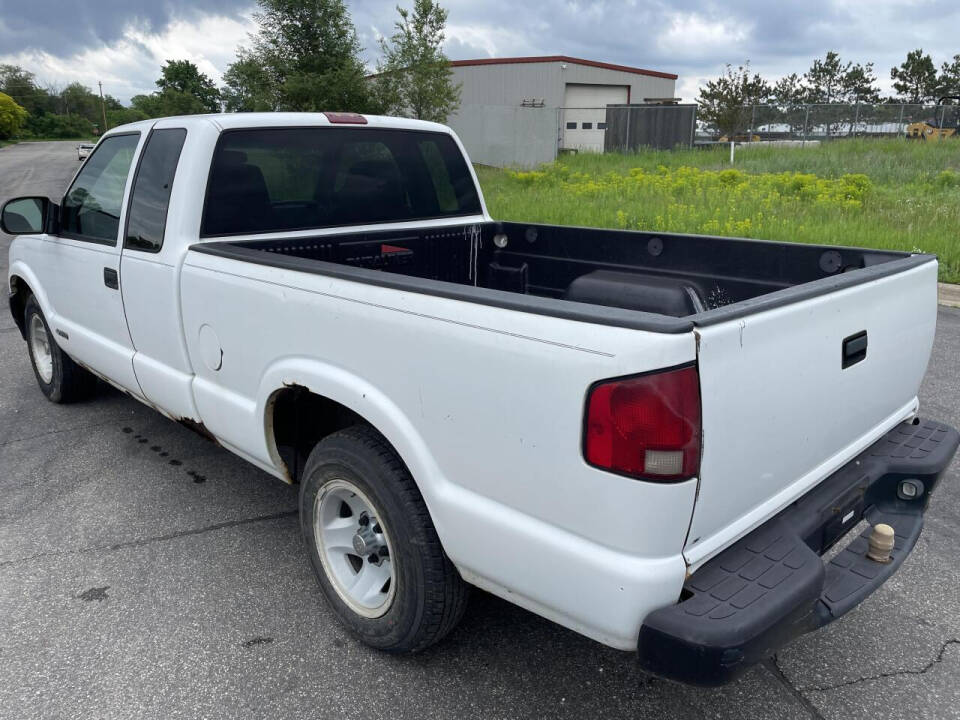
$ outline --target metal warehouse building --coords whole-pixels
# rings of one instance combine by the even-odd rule
[[[554,159],[559,149],[603,151],[607,105],[641,103],[650,98],[674,98],[677,74],[562,56],[542,56],[452,61],[453,81],[461,83],[461,107],[448,121],[461,138],[475,162],[500,166],[515,165],[527,166]]]

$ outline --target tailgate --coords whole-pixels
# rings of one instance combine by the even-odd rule
[[[695,567],[785,507],[917,409],[916,398],[930,354],[936,325],[937,262],[932,261],[874,280],[698,329],[703,432],[703,443],[699,490],[684,555]]]

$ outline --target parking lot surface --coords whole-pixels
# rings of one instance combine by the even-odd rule
[[[729,687],[706,690],[681,686],[642,675],[630,655],[606,648],[482,592],[475,591],[463,622],[442,644],[414,657],[391,657],[368,649],[351,639],[323,603],[302,546],[295,512],[296,491],[116,391],[104,389],[95,400],[72,406],[50,405],[37,389],[23,341],[5,307],[0,310],[0,717],[5,718],[535,718],[960,718],[960,473],[955,460],[927,515],[926,528],[912,556],[885,586],[844,619],[801,639]],[[0,149],[0,201],[24,194],[61,195],[78,164],[72,143],[29,143]],[[960,310],[940,308],[935,350],[920,398],[923,415],[960,425]],[[8,237],[0,235],[0,266],[6,279]]]

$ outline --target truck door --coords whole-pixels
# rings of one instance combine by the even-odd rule
[[[176,122],[160,120],[149,134],[141,154],[131,190],[121,264],[123,283],[122,291],[128,326],[135,350],[133,366],[144,397],[158,408],[177,419],[197,419],[191,388],[193,373],[187,353],[181,320],[179,293],[179,270],[187,246],[183,234],[174,229],[178,225],[171,220],[168,233],[168,211],[173,193],[185,190],[174,181],[187,135],[185,128],[165,125]]]
[[[140,139],[139,131],[112,135],[102,140],[79,172],[62,200],[60,230],[58,236],[50,236],[41,251],[46,257],[38,265],[40,280],[50,304],[50,320],[58,343],[70,356],[129,391],[139,395],[140,391],[132,367],[133,345],[127,328],[120,288],[120,247],[118,242],[129,175]]]

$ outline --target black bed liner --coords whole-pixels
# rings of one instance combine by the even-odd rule
[[[485,223],[442,227],[404,228],[326,235],[203,242],[190,246],[193,251],[242,261],[513,310],[597,324],[663,333],[685,333],[697,326],[712,325],[876,280],[936,260],[932,255],[730,238],[513,223]],[[696,313],[680,317],[564,299],[565,292],[577,278],[599,271],[621,271],[672,280],[697,290],[705,300]],[[494,235],[508,238],[503,249],[493,242]],[[475,267],[476,281],[466,275],[469,267]],[[471,233],[478,241],[472,258]]]

